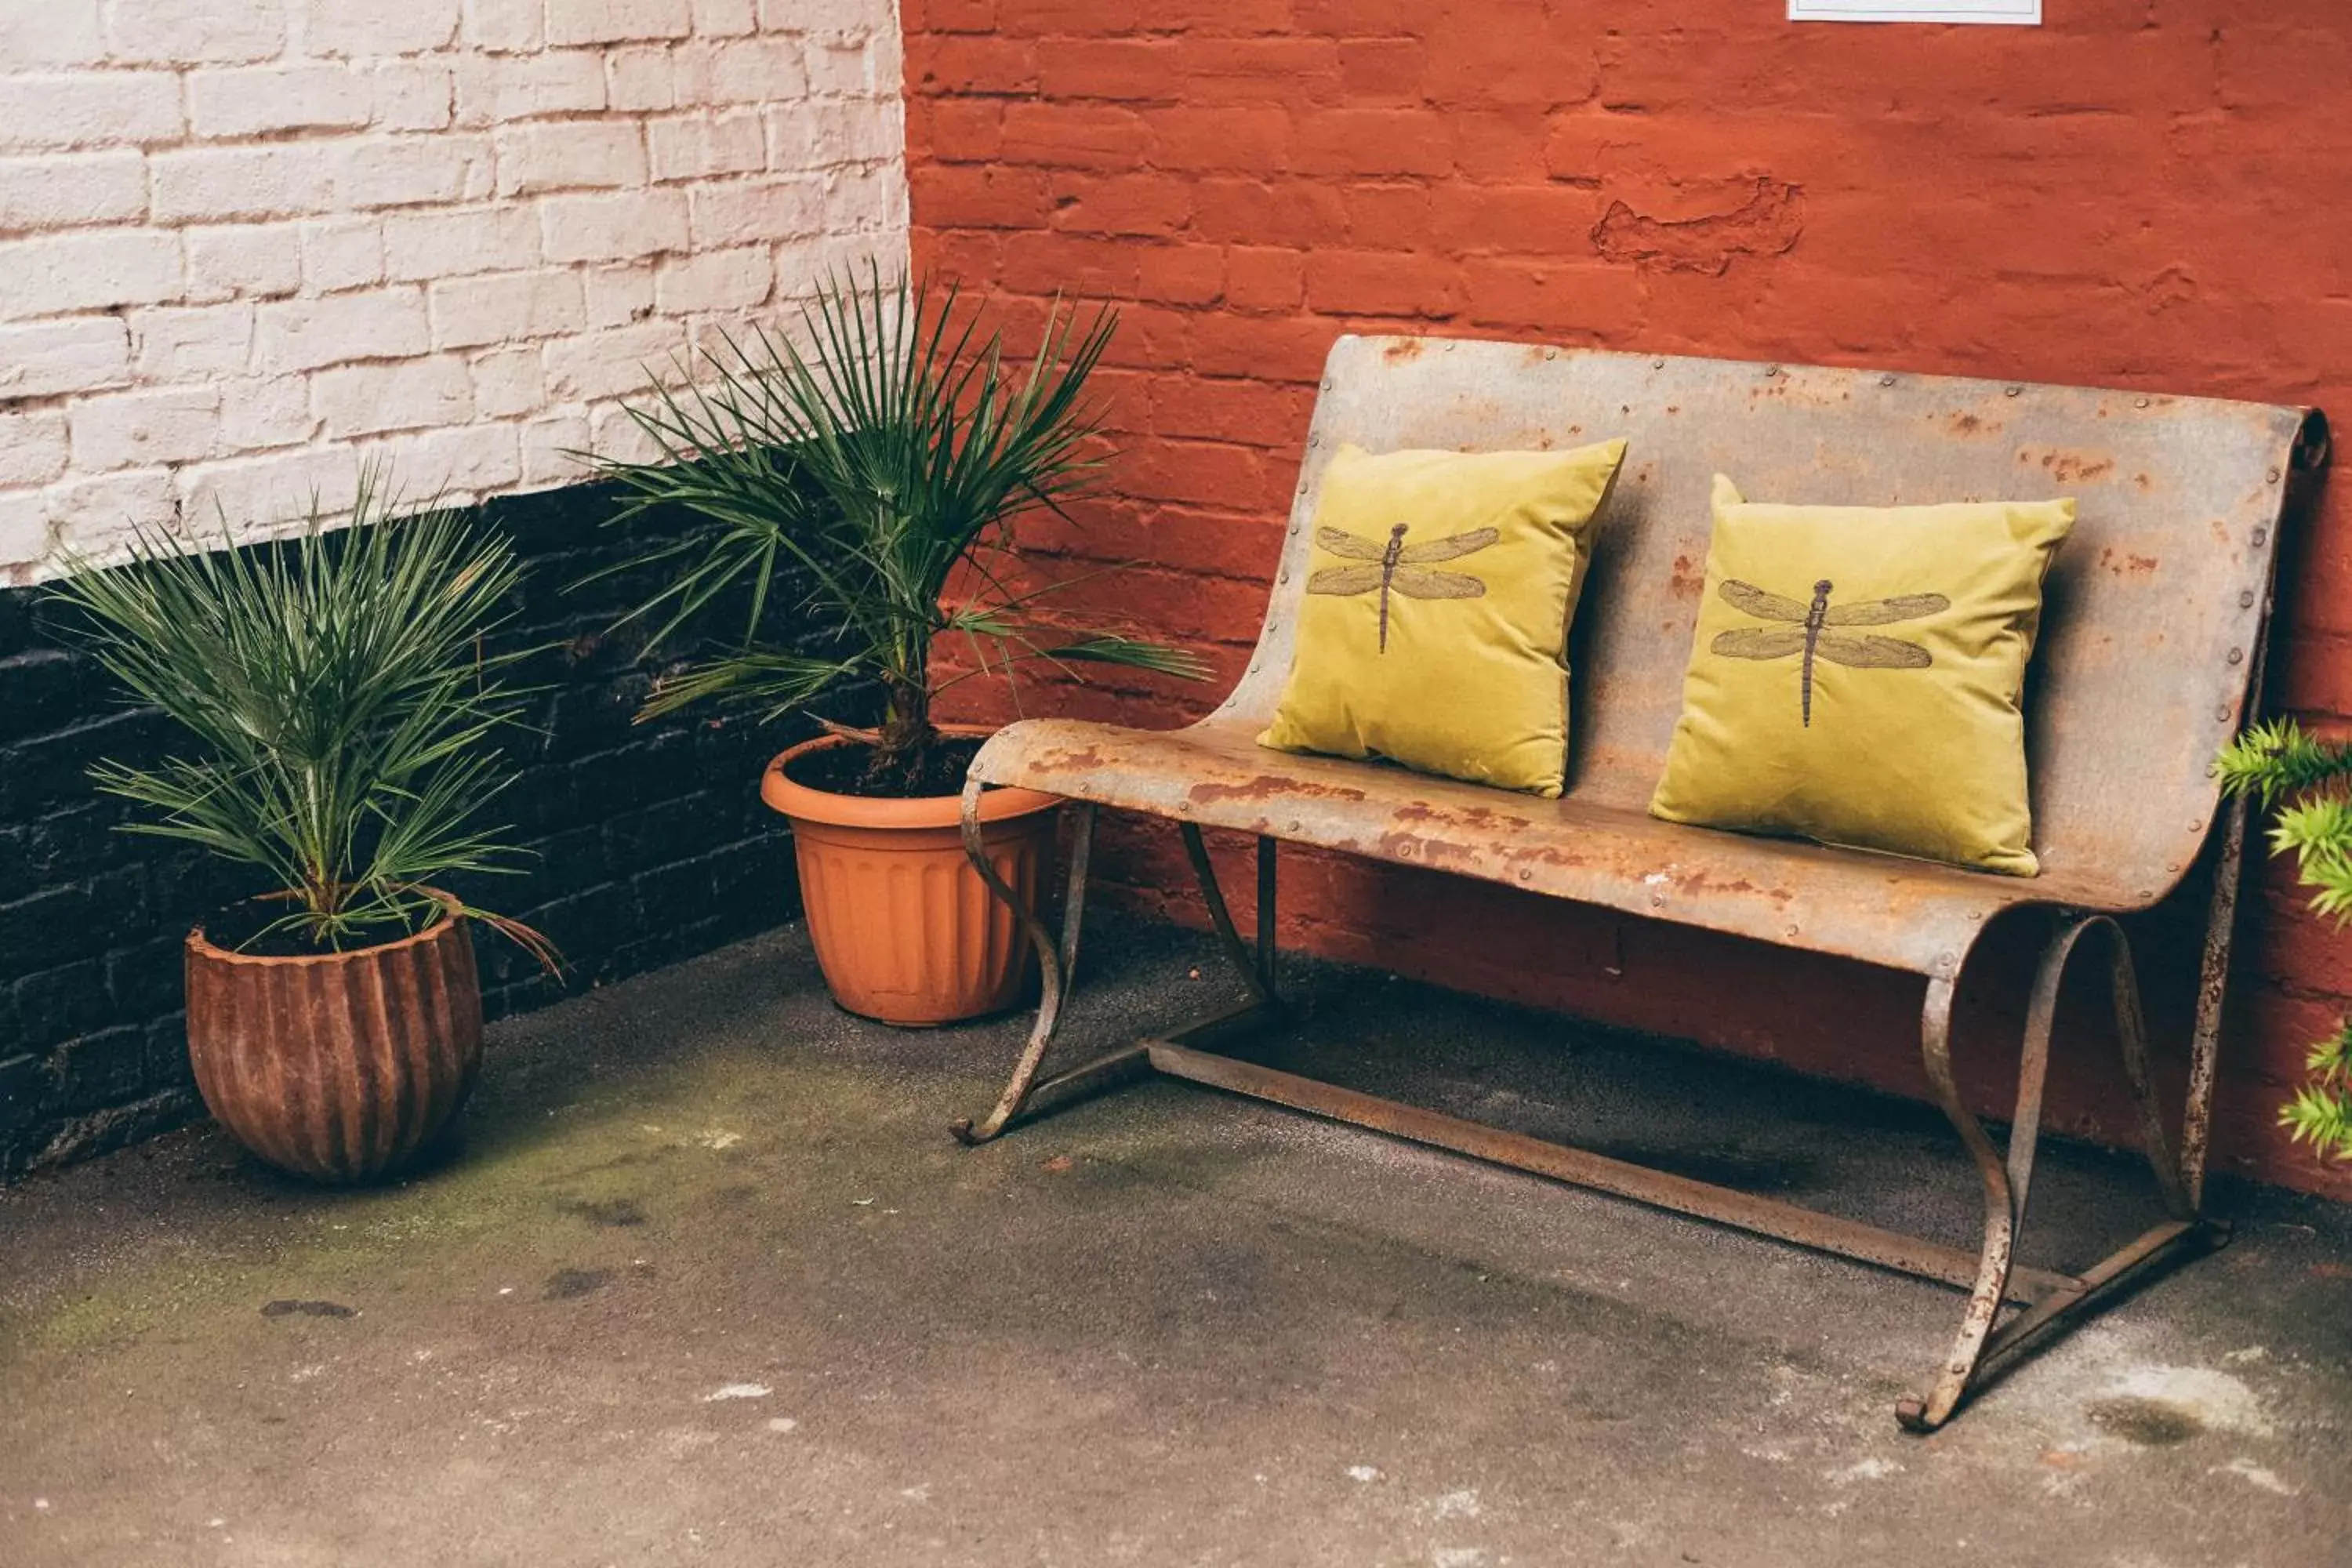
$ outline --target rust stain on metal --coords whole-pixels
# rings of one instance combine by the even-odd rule
[[[2039,466],[2049,473],[2054,481],[2061,484],[2095,483],[2113,471],[2116,465],[2112,454],[2068,450],[2023,448],[2019,453],[2019,462],[2025,463],[2038,459]]]
[[[1408,363],[1420,357],[1423,352],[1425,340],[1418,337],[1405,337],[1391,340],[1382,350],[1382,358],[1391,363]]]
[[[2118,574],[2143,574],[2154,572],[2160,563],[2157,558],[2126,552],[2119,552],[2110,546],[2100,550],[2099,564],[2109,573]]]
[[[1946,428],[1953,435],[1965,437],[1998,433],[2002,427],[2000,421],[1985,419],[1974,413],[1963,411],[1951,415],[1946,422]]]
[[[1198,805],[1234,801],[1258,801],[1301,798],[1360,801],[1368,799],[1367,791],[1358,787],[1327,784],[1289,775],[1261,773],[1241,783],[1207,782],[1192,785],[1187,795]]]

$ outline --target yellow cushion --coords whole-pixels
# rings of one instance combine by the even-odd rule
[[[1414,449],[1374,456],[1349,445],[1335,455],[1322,481],[1289,679],[1272,723],[1257,739],[1273,749],[1384,758],[1423,771],[1553,797],[1561,793],[1568,734],[1566,639],[1586,566],[1585,536],[1613,480],[1626,445],[1616,440],[1571,450],[1468,453]]]
[[[1679,720],[1650,810],[1667,820],[1804,837],[2018,875],[2035,875],[2021,694],[2039,622],[2044,571],[2075,520],[2073,500],[1882,508],[1747,504],[1729,479],[1717,475],[1705,586]]]

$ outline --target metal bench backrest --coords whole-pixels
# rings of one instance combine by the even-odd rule
[[[2079,521],[2053,569],[2027,702],[2036,847],[2046,868],[2121,907],[2147,902],[2193,859],[2218,803],[2210,758],[2242,721],[2263,637],[2283,499],[2294,460],[2316,461],[2326,439],[2318,416],[2298,408],[2061,387],[1427,338],[1342,337],[1329,354],[1274,597],[1252,668],[1219,715],[1256,723],[1271,712],[1288,666],[1312,516],[1325,464],[1339,447],[1481,450],[1565,447],[1622,435],[1631,440],[1624,469],[1601,519],[1574,638],[1570,796],[1597,805],[1642,809],[1656,782],[1677,713],[1707,552],[1711,476],[1725,472],[1751,500],[1874,505],[2074,496]]]

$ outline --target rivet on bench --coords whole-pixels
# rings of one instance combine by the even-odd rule
[[[2272,468],[2267,471],[2267,482],[2273,485],[2280,481],[2281,474],[2280,470],[2276,468]]]
[[[2016,397],[2021,395],[2022,387],[2012,385],[2005,388],[2005,395],[2011,397]]]
[[[1653,364],[1653,369],[1664,369],[1666,363],[1664,359],[1662,358],[1654,360]]]
[[[2218,705],[2214,714],[2218,721],[2227,722],[2231,717],[2231,710],[2228,704]]]
[[[1521,868],[1517,874],[1518,879],[1524,882],[1532,881],[1532,869],[1528,868]]]
[[[1559,351],[1555,348],[1548,348],[1544,351],[1543,357],[1547,360],[1556,360]]]
[[[2252,607],[2256,601],[2256,595],[2251,589],[2242,592],[2239,597],[2239,604],[2242,608]]]
[[[1880,385],[1890,387],[1895,384],[1896,378],[1891,374],[1881,376],[1880,381]]]
[[[2229,651],[2227,658],[2230,664],[2234,665],[2241,663],[2243,658],[2243,649],[2232,647]]]
[[[2136,400],[2136,406],[2141,408],[2147,408],[2149,405],[2149,399],[2146,397],[2140,397]]]

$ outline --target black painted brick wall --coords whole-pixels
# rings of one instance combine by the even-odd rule
[[[590,572],[692,524],[676,515],[640,519],[625,532],[603,526],[612,496],[596,486],[489,502],[484,518],[511,539],[528,568],[510,644],[538,650],[517,668],[517,681],[536,687],[525,729],[509,730],[503,747],[524,774],[493,813],[537,853],[524,875],[478,879],[456,891],[541,929],[564,952],[567,973],[554,981],[500,939],[479,939],[487,1011],[493,1018],[721,945],[796,916],[800,906],[788,831],[756,796],[760,767],[800,731],[704,716],[631,723],[653,676],[637,633],[612,626],[650,586],[645,568],[577,589]],[[182,941],[207,912],[257,889],[248,873],[170,842],[115,831],[131,808],[92,790],[85,770],[100,757],[137,763],[178,744],[176,730],[152,710],[133,710],[89,660],[59,647],[37,589],[0,590],[0,1180],[152,1134],[200,1111],[188,1068],[182,1009]],[[771,633],[806,646],[822,642],[828,628],[771,625]]]

